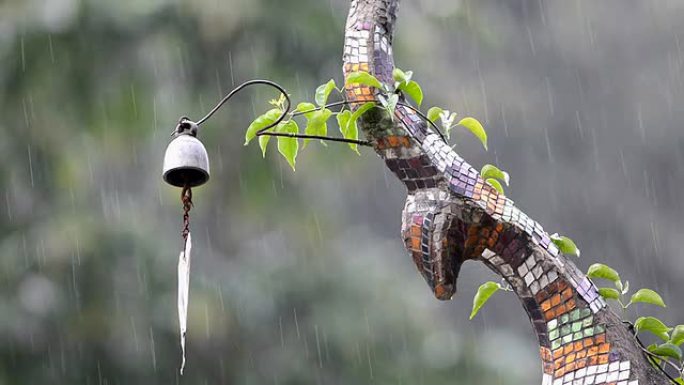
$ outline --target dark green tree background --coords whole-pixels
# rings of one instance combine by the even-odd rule
[[[0,3],[0,367],[0,384],[171,384],[530,384],[539,379],[536,345],[523,312],[513,298],[495,298],[475,324],[466,322],[473,291],[489,275],[480,265],[465,266],[454,302],[440,303],[433,299],[404,250],[398,233],[405,192],[369,150],[359,158],[344,146],[312,144],[300,155],[296,174],[273,151],[264,161],[256,145],[243,147],[243,130],[274,94],[267,90],[248,92],[234,100],[201,132],[212,161],[212,183],[196,190],[192,222],[195,249],[191,282],[186,376],[178,377],[179,356],[176,310],[176,261],[181,244],[179,191],[161,184],[161,156],[178,116],[200,117],[225,92],[250,77],[269,78],[285,85],[296,100],[311,99],[314,87],[332,77],[341,80],[340,57],[348,1],[281,0],[175,1],[6,0]],[[684,7],[677,2],[491,0],[469,1],[404,0],[395,53],[402,68],[413,69],[428,95],[426,105],[446,105],[461,113],[481,117],[491,136],[490,152],[484,155],[473,138],[457,135],[458,148],[473,164],[497,163],[513,174],[510,196],[548,229],[572,236],[583,249],[582,268],[597,260],[610,263],[638,281],[632,284],[657,288],[672,306],[665,320],[682,323],[682,254],[680,245],[684,154],[682,56],[680,40],[684,35]]]

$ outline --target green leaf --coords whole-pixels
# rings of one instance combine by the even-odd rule
[[[676,345],[681,345],[684,341],[684,325],[679,325],[674,328],[670,341],[671,342]]]
[[[556,233],[551,235],[551,240],[559,249],[563,254],[569,255],[573,255],[579,257],[580,255],[580,251],[576,245],[573,240],[565,236],[561,236]]]
[[[355,84],[360,84],[373,87],[380,89],[383,89],[381,82],[374,76],[367,72],[352,72],[347,75],[345,85],[349,86]]]
[[[275,108],[268,111],[262,115],[258,117],[251,123],[246,132],[245,137],[245,146],[256,136],[257,132],[266,127],[272,124],[279,118],[282,113],[282,111],[276,108]]]
[[[465,127],[473,133],[481,142],[486,151],[488,149],[487,140],[487,135],[485,130],[479,121],[474,118],[470,117],[465,117],[457,124]]]
[[[668,357],[673,358],[681,362],[682,356],[682,350],[678,346],[668,342],[665,343],[661,344],[649,351],[662,357]]]
[[[295,110],[295,112],[304,113],[305,116],[314,112],[315,112],[316,108],[314,104],[306,102],[301,102],[303,103],[299,103]]]
[[[501,185],[499,181],[493,178],[490,178],[485,180],[485,182],[489,184],[497,190],[500,194],[504,194],[504,190],[502,185]]]
[[[258,142],[262,152],[262,155],[265,159],[266,154],[267,146],[270,140],[271,136],[267,135],[262,135],[258,137],[259,142]]]
[[[423,93],[422,89],[418,83],[414,81],[410,81],[408,84],[400,86],[400,89],[420,106],[423,100]]]
[[[413,76],[413,72],[411,71],[407,71],[405,72],[399,69],[400,68],[395,68],[392,72],[392,76],[396,82],[400,84],[400,86],[403,84],[408,84]]]
[[[352,120],[353,113],[349,110],[345,110],[337,114],[337,120],[340,131],[345,139],[349,139],[358,140],[358,130],[357,125],[355,120]],[[358,154],[358,145],[353,143],[349,143],[350,148]]]
[[[440,116],[444,110],[442,108],[438,107],[434,106],[436,107],[432,107],[428,110],[427,115],[428,119],[434,123],[440,118]]]
[[[327,121],[332,115],[332,111],[326,108],[322,108],[324,109],[312,112],[306,115],[307,120],[307,124],[305,128],[305,134],[310,135],[327,136]],[[310,140],[311,139],[304,139],[304,148]]]
[[[608,266],[604,264],[597,263],[590,266],[587,273],[587,277],[594,279],[599,278],[609,280],[615,283],[620,282],[620,276],[615,270]]]
[[[336,87],[336,82],[332,79],[325,84],[321,85],[316,89],[315,96],[315,100],[318,105],[322,107],[326,105],[328,98],[330,94]]]
[[[677,384],[684,385],[684,378],[680,377],[676,378],[675,377],[675,381]]]
[[[501,285],[495,282],[490,281],[481,285],[478,290],[473,300],[473,307],[470,316],[471,321],[488,300],[489,300],[492,295],[501,289]]]
[[[660,338],[664,341],[669,341],[669,331],[673,329],[668,327],[662,322],[658,319],[654,317],[648,317],[641,317],[636,320],[635,325],[637,332],[644,330],[652,333]]]
[[[492,178],[496,179],[501,180],[508,186],[510,181],[510,177],[508,173],[501,170],[496,166],[489,164],[487,164],[481,168],[481,176],[486,179],[488,178]]]
[[[650,360],[649,361],[653,367],[657,369],[660,364],[662,361],[662,359],[655,357],[651,357],[654,362],[655,360],[655,363]],[[648,351],[651,352],[657,348],[659,346],[656,344],[650,344],[647,348]]]
[[[620,292],[618,290],[611,288],[599,288],[599,293],[603,298],[608,299],[615,300],[619,300],[620,296]]]
[[[352,112],[348,110],[345,110],[339,113],[338,113],[336,117],[341,134],[346,138],[347,137],[348,127],[352,116]]]
[[[397,104],[399,100],[399,96],[396,94],[391,94],[388,98],[386,102],[385,106],[390,115],[390,118],[394,119],[394,115]]]
[[[367,102],[360,107],[353,113],[352,117],[352,121],[356,122],[364,113],[376,106],[377,105],[373,102]]]
[[[656,292],[650,289],[643,288],[638,291],[632,295],[630,303],[645,303],[663,307],[667,307],[664,302],[661,296]]]
[[[289,163],[293,170],[295,170],[296,159],[299,149],[299,144],[297,138],[282,137],[278,137],[278,149],[281,154]],[[297,124],[294,120],[291,120],[286,123],[279,124],[278,131],[282,133],[293,133],[295,134],[299,132],[299,128]]]

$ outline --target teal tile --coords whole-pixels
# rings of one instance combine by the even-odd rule
[[[547,323],[547,326],[548,330],[553,330],[557,328],[558,326],[558,322],[555,318]]]
[[[564,336],[562,339],[563,344],[571,343],[573,340],[573,335],[571,334]]]
[[[572,330],[570,325],[564,325],[561,327],[560,334],[561,336],[565,336],[572,333]]]
[[[579,332],[582,328],[582,322],[577,321],[579,322],[574,322],[572,325],[572,331],[575,332]]]
[[[575,309],[570,313],[570,317],[572,321],[577,321],[579,318],[580,320],[580,311],[579,309]]]
[[[566,313],[561,316],[561,324],[565,324],[569,322],[569,315]]]
[[[550,340],[554,340],[558,338],[559,338],[560,334],[558,329],[556,329],[549,332],[549,338]]]

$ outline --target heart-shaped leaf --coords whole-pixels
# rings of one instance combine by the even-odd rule
[[[501,285],[495,282],[490,281],[486,282],[479,287],[477,292],[473,300],[473,307],[470,316],[471,321],[484,305],[491,297],[495,293],[501,289]]]
[[[487,138],[487,134],[484,128],[480,122],[474,118],[470,117],[466,117],[461,120],[458,124],[466,128],[474,135],[479,139],[486,151],[488,149]]]
[[[309,118],[313,112],[317,110],[314,104],[306,102],[301,102],[303,103],[299,103],[294,111],[302,114],[306,117]]]
[[[618,290],[611,288],[599,288],[599,293],[602,297],[606,299],[617,300],[620,298],[620,293]]]
[[[399,96],[396,94],[391,94],[387,99],[386,104],[385,102],[385,107],[389,113],[391,118],[394,119],[394,115],[398,101],[399,101]]]
[[[347,74],[345,85],[349,86],[350,85],[360,84],[377,88],[378,89],[382,89],[382,83],[374,76],[367,72],[354,72]]]
[[[605,279],[611,281],[615,283],[620,282],[620,276],[615,270],[608,266],[604,264],[597,263],[590,266],[587,273],[587,277],[594,279],[598,278]]]
[[[422,89],[418,83],[414,81],[411,81],[406,84],[401,86],[400,85],[400,89],[413,100],[414,100],[419,107],[422,103],[424,97]]]
[[[674,328],[670,341],[671,342],[676,345],[681,345],[684,341],[684,325],[679,325]]]
[[[636,320],[635,325],[637,332],[648,331],[652,333],[660,338],[664,341],[669,341],[669,331],[673,329],[668,327],[662,322],[658,319],[654,317],[648,317],[641,317]]]
[[[322,107],[326,105],[328,98],[330,94],[336,87],[336,82],[332,79],[325,84],[321,85],[316,89],[315,96],[315,100],[318,105]]]
[[[441,115],[444,110],[442,108],[438,107],[435,106],[430,108],[427,113],[427,116],[430,121],[434,123],[439,119]]]
[[[561,236],[556,233],[550,236],[551,240],[558,248],[562,253],[568,255],[572,255],[580,257],[580,251],[576,245],[573,240],[565,236]]]
[[[271,109],[262,115],[258,117],[251,123],[246,132],[245,137],[245,146],[256,136],[257,132],[272,124],[279,118],[282,113],[282,111],[278,109]]]
[[[496,189],[499,193],[500,194],[504,194],[504,190],[503,187],[499,181],[493,178],[489,178],[484,181]]]
[[[509,185],[510,177],[508,173],[501,170],[496,166],[489,164],[487,164],[482,167],[481,172],[481,176],[485,179],[490,178],[494,178],[503,181],[507,186]]]
[[[666,306],[661,296],[656,292],[650,289],[643,288],[633,294],[631,298],[630,303],[643,303],[652,304],[657,306],[666,307]]]
[[[278,149],[281,154],[287,161],[289,163],[293,170],[295,170],[296,159],[299,149],[299,143],[297,138],[283,137],[278,136]],[[278,132],[285,133],[291,133],[295,134],[299,132],[299,128],[297,124],[293,119],[285,123],[278,125]]]
[[[332,111],[324,107],[323,109],[309,113],[305,115],[307,119],[307,124],[305,128],[305,134],[309,135],[326,136],[327,134],[327,123],[328,119],[332,116]],[[304,146],[305,148],[310,139],[304,139]]]
[[[668,342],[661,344],[652,349],[648,349],[653,353],[663,357],[668,357],[673,358],[679,361],[682,359],[682,351],[678,346]]]

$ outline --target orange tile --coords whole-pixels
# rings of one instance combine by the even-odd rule
[[[562,292],[562,297],[563,301],[566,301],[573,297],[572,289],[568,288]]]
[[[610,351],[610,344],[608,343],[604,343],[599,346],[599,352],[600,354],[607,353]]]
[[[575,353],[571,353],[565,357],[565,363],[568,364],[569,364],[575,361],[576,357],[576,355]]]
[[[560,304],[561,300],[560,295],[556,294],[551,298],[551,302],[552,306],[556,306]]]
[[[555,369],[559,369],[563,367],[565,363],[564,357],[563,359],[562,357],[554,361],[554,365]]]
[[[563,356],[563,348],[559,348],[553,351],[553,358],[556,359],[557,359]]]
[[[571,310],[575,309],[576,305],[576,303],[574,299],[571,299],[567,301],[565,305],[566,305],[566,307],[567,311],[571,311]]]
[[[561,304],[555,308],[557,316],[560,316],[566,312],[567,312],[566,306],[565,304]]]
[[[603,354],[605,355],[599,355],[598,357],[598,361],[599,365],[608,364],[608,354]]]
[[[412,250],[419,251],[421,248],[421,243],[419,238],[414,238],[416,237],[412,238],[411,239],[411,246]]]
[[[556,314],[554,310],[552,309],[546,312],[545,313],[545,317],[546,321],[549,321],[555,318],[556,316]]]
[[[587,356],[590,357],[592,357],[598,355],[598,346],[592,346],[587,352]]]

